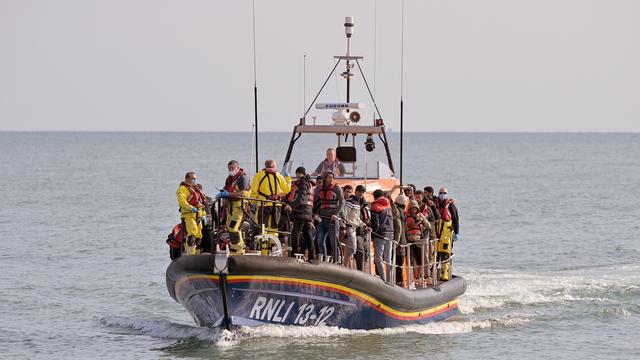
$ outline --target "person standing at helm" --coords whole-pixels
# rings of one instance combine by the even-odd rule
[[[241,197],[245,197],[249,186],[249,180],[243,169],[240,168],[239,164],[235,159],[228,162],[228,176],[225,181],[224,189],[215,196],[216,200],[221,198],[225,199],[223,206],[225,210],[226,219],[225,224],[230,236],[230,251],[234,254],[244,254],[244,243],[242,233],[240,229],[243,222],[243,211],[245,202]]]
[[[334,178],[333,172],[329,171],[324,176],[322,187],[317,192],[318,196],[314,198],[314,212],[322,219],[316,229],[316,240],[320,254],[325,255],[330,255],[327,248],[327,241],[333,246],[336,242],[336,224],[339,220],[338,216],[342,210],[344,203],[343,193],[339,185],[333,182]],[[335,261],[339,252],[339,248],[337,245],[335,248],[330,247]]]
[[[202,191],[196,186],[197,182],[197,177],[195,172],[190,171],[186,173],[185,180],[181,182],[176,192],[177,199],[180,209],[181,219],[183,226],[187,233],[186,242],[184,243],[185,253],[188,255],[195,255],[197,252],[197,248],[200,243],[202,236],[202,220],[206,215],[204,210],[206,202],[206,197]]]
[[[343,176],[346,171],[344,165],[336,156],[336,150],[332,148],[328,148],[326,151],[326,158],[320,163],[316,169],[311,175],[312,176],[322,175],[323,177],[328,171],[332,172],[336,176]]]
[[[278,172],[275,160],[267,160],[265,163],[265,168],[256,174],[251,184],[251,197],[263,200],[271,200],[279,203],[269,202],[257,202],[256,217],[256,223],[265,225],[270,232],[275,234],[277,232],[282,208],[282,205],[279,200],[291,191],[291,179],[288,173],[284,175]]]

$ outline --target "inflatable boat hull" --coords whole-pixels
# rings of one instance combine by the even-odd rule
[[[386,284],[378,278],[362,272],[327,263],[302,263],[294,259],[287,258],[252,256],[239,256],[227,258],[223,256],[200,255],[182,257],[172,263],[167,270],[167,285],[170,295],[188,310],[198,325],[210,327],[239,325],[246,326],[256,326],[267,323],[302,326],[334,326],[351,329],[372,329],[441,321],[459,313],[457,297],[464,293],[466,285],[464,279],[457,276],[435,288],[412,290]]]

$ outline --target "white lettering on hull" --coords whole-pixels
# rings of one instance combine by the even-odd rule
[[[289,316],[296,304],[294,301],[289,301],[282,299],[267,298],[263,296],[257,297],[248,317],[253,319],[279,323],[286,323]],[[324,325],[326,322],[335,312],[334,306],[326,306],[316,305],[312,303],[305,303],[299,305],[294,313],[295,317],[292,324],[297,325],[302,325],[313,326]]]

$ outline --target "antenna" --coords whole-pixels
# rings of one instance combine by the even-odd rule
[[[259,170],[259,154],[258,131],[258,109],[257,86],[257,69],[256,60],[256,42],[255,19],[255,0],[252,0],[252,16],[253,38],[253,54],[254,76],[254,119],[255,141],[255,173],[257,174]]]
[[[401,15],[401,54],[400,89],[400,184],[403,185],[403,93],[404,57],[404,0],[402,0]]]
[[[375,0],[374,3],[374,39],[373,50],[374,54],[373,59],[373,93],[372,97],[375,98],[376,94],[376,74],[377,44],[377,0]],[[375,109],[372,113],[373,117],[373,121],[375,125],[376,114]],[[359,62],[358,65],[359,67]]]
[[[373,48],[374,52],[373,65],[373,95],[375,98],[376,94],[376,70],[377,48],[377,0],[375,0],[374,3],[374,44]],[[374,112],[374,116],[375,118],[375,114]]]
[[[248,174],[246,174],[250,176],[251,174],[250,170],[252,165],[253,165],[253,157],[252,155],[254,134],[253,133],[255,129],[255,125],[252,125],[252,129],[250,139],[251,139],[250,144],[251,144],[249,150],[250,150],[249,155],[249,161]]]
[[[306,116],[305,112],[306,108],[306,54],[304,54],[303,59],[303,115],[301,120],[304,125],[306,122]]]

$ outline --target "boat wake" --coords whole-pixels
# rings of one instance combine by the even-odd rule
[[[479,330],[491,329],[502,327],[516,326],[530,321],[525,317],[508,316],[503,318],[482,320],[468,319],[461,318],[456,320],[413,325],[407,325],[398,327],[368,330],[355,330],[332,327],[296,327],[270,324],[257,327],[242,327],[236,330],[238,333],[250,337],[302,338],[307,337],[328,337],[349,335],[354,336],[379,335],[398,335],[410,333],[427,334],[435,335],[442,334],[453,334],[468,333]]]
[[[639,267],[628,266],[623,268],[619,267],[615,269],[583,269],[572,271],[552,272],[532,274],[494,271],[472,272],[462,274],[468,280],[468,288],[465,294],[460,297],[460,310],[465,315],[486,313],[498,308],[506,310],[513,309],[523,310],[528,308],[532,309],[547,305],[569,305],[589,303],[595,306],[626,306],[629,312],[638,312],[638,306],[634,306],[634,300],[640,296],[640,277],[638,273]]]
[[[258,338],[310,338],[353,337],[383,335],[391,336],[412,333],[429,335],[458,334],[521,326],[550,316],[547,307],[551,309],[560,307],[571,314],[573,308],[583,313],[587,308],[595,317],[625,317],[640,313],[640,306],[636,304],[640,294],[640,266],[616,267],[617,274],[609,269],[597,269],[539,273],[517,273],[494,270],[462,272],[463,276],[468,280],[468,290],[459,298],[461,315],[449,321],[372,330],[352,330],[327,326],[303,327],[269,324],[256,327],[237,327],[229,331],[216,328],[202,328],[161,319],[149,319],[134,317],[110,316],[99,319],[100,323],[113,332],[136,335],[143,335],[180,341],[200,341],[224,348],[232,347],[245,341]]]
[[[420,325],[409,325],[400,327],[371,330],[354,330],[325,326],[307,327],[289,326],[269,324],[256,327],[236,327],[230,331],[217,328],[205,328],[176,323],[165,320],[115,316],[110,316],[99,319],[99,323],[115,332],[133,335],[144,335],[159,338],[181,341],[194,340],[213,344],[222,348],[232,347],[244,341],[261,338],[328,338],[333,337],[383,335],[399,335],[411,333],[430,335],[439,335],[469,333],[475,331],[490,330],[502,327],[511,327],[520,325],[530,321],[524,316],[508,316],[501,318],[481,320],[467,319],[462,318],[454,321],[439,322]]]
[[[149,319],[132,317],[114,316],[107,316],[98,320],[104,326],[113,330],[114,332],[135,335],[145,335],[158,338],[173,339],[177,340],[196,339],[201,341],[212,342],[221,337],[222,330],[218,328],[214,328],[196,327],[160,319]]]

